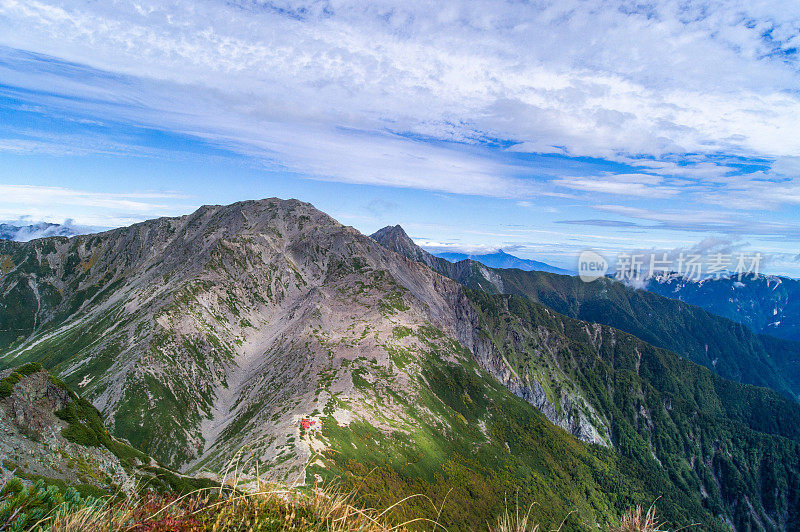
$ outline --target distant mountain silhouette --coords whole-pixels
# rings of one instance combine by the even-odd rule
[[[24,242],[40,238],[55,236],[67,236],[67,237],[94,232],[93,228],[73,226],[71,223],[59,224],[44,222],[37,222],[37,223],[26,225],[17,225],[5,223],[0,223],[0,239],[18,241]]]
[[[498,252],[486,254],[469,254],[448,252],[442,253],[435,253],[434,255],[445,259],[451,262],[457,262],[467,259],[471,259],[493,268],[509,269],[513,268],[528,271],[540,271],[568,275],[574,274],[574,272],[564,269],[552,266],[543,262],[527,259],[523,259],[507,253],[502,250],[498,250]]]

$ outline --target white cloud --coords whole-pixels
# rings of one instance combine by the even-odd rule
[[[184,202],[187,198],[181,195],[166,192],[114,193],[95,192],[59,187],[16,185],[0,185],[0,195],[3,207],[0,211],[0,219],[15,219],[22,212],[31,220],[61,223],[66,219],[72,219],[80,225],[105,227],[127,225],[147,219],[159,216],[184,214],[197,207]]]
[[[706,1],[689,5],[673,0],[640,4],[568,0],[532,4],[495,1],[430,3],[424,2],[210,2],[60,2],[0,0],[0,43],[148,81],[143,86],[112,75],[60,76],[52,89],[132,105],[136,111],[115,109],[115,114],[159,125],[237,137],[244,128],[248,136],[260,126],[279,130],[282,124],[305,124],[309,130],[342,126],[366,131],[395,130],[469,142],[487,136],[520,142],[515,148],[605,157],[623,153],[661,156],[669,153],[726,151],[743,155],[788,156],[800,151],[800,104],[795,56],[775,55],[796,45],[800,10],[797,6]],[[171,83],[187,87],[195,96],[190,107],[165,91]],[[33,83],[53,74],[42,69],[25,73]]]
[[[677,209],[667,209],[657,210],[620,205],[595,205],[593,208],[599,211],[621,215],[629,218],[657,223],[647,227],[652,230],[658,229],[732,235],[759,235],[763,237],[779,238],[789,242],[796,242],[800,237],[800,226],[792,222],[764,220],[759,220],[734,210],[735,206],[730,206],[726,209],[718,209],[689,211]],[[599,225],[596,220],[582,221],[589,225]]]
[[[564,177],[552,180],[551,183],[557,186],[592,193],[600,193],[621,196],[630,196],[654,198],[669,198],[679,194],[679,189],[671,186],[663,186],[663,177],[650,174],[608,174],[600,177]]]
[[[132,211],[148,213],[169,206],[165,204],[155,204],[145,200],[155,200],[169,198],[181,198],[185,196],[167,193],[101,193],[76,190],[60,187],[51,187],[20,185],[0,185],[0,195],[6,201],[12,203],[24,203],[34,205],[45,205],[55,203],[70,205],[94,207],[120,208]]]

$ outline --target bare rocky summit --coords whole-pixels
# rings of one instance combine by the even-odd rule
[[[460,287],[419,264],[401,258],[350,228],[344,227],[307,204],[296,201],[266,200],[202,208],[187,217],[155,220],[96,235],[7,246],[16,267],[3,278],[3,290],[40,301],[32,318],[32,330],[13,345],[4,359],[12,363],[41,358],[100,407],[114,431],[174,466],[188,468],[205,466],[219,468],[244,444],[255,442],[265,463],[284,463],[283,471],[296,470],[308,460],[308,450],[294,444],[299,417],[324,409],[332,398],[358,396],[350,375],[368,361],[386,369],[390,364],[386,346],[394,341],[394,328],[429,323],[453,330],[452,305],[463,296]],[[397,386],[405,389],[412,384],[401,374]]]
[[[2,290],[21,300],[34,299],[38,304],[28,322],[32,328],[9,345],[5,363],[41,360],[100,408],[113,431],[170,465],[188,470],[220,469],[245,445],[277,478],[286,479],[298,474],[311,456],[310,446],[298,437],[299,418],[348,401],[350,414],[384,426],[397,412],[390,406],[373,413],[371,398],[358,391],[352,376],[364,372],[373,380],[383,372],[396,372],[390,388],[412,393],[418,379],[393,365],[390,354],[411,340],[396,337],[394,330],[430,325],[474,352],[483,365],[559,424],[590,441],[608,442],[607,429],[586,427],[588,417],[550,404],[533,378],[509,373],[506,364],[492,355],[492,345],[476,338],[477,318],[460,285],[348,228],[306,203],[273,199],[205,207],[188,216],[154,220],[95,235],[4,245],[15,266],[0,282]]]

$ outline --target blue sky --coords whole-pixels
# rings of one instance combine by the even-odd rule
[[[203,204],[274,196],[300,198],[367,233],[400,222],[417,241],[434,250],[488,251],[501,247],[517,255],[572,268],[578,252],[589,247],[609,255],[632,250],[762,251],[769,259],[767,270],[800,277],[800,4],[780,2],[675,1],[631,2],[594,0],[431,2],[275,1],[114,2],[0,0],[0,219],[63,221],[110,228],[157,216],[184,214]]]

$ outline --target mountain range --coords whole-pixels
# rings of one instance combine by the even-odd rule
[[[713,314],[744,324],[756,333],[800,342],[800,322],[797,318],[800,314],[800,281],[782,276],[759,274],[711,276],[700,279],[693,279],[673,273],[651,276],[642,288],[651,292],[670,298],[677,299],[702,308]],[[546,263],[528,259],[523,259],[507,253],[501,249],[495,253],[479,254],[469,254],[457,252],[441,252],[432,254],[454,263],[469,260],[497,269],[519,269],[525,271],[539,271],[567,275],[576,275],[573,271],[552,266]]]
[[[591,283],[553,273],[491,268],[469,259],[454,263],[420,250],[398,225],[368,237],[342,225],[305,202],[275,199],[206,206],[187,216],[157,219],[97,234],[0,243],[0,368],[43,366],[98,410],[114,439],[188,475],[219,476],[233,459],[249,474],[288,484],[334,481],[356,489],[366,504],[382,508],[407,495],[422,494],[391,510],[398,521],[429,517],[455,530],[479,527],[499,514],[511,495],[543,526],[587,531],[616,520],[629,506],[657,504],[663,517],[676,527],[697,524],[704,530],[787,530],[800,528],[800,417],[797,343],[758,336],[746,327],[693,306],[605,279]]]
[[[0,223],[0,239],[19,241],[27,241],[39,238],[44,238],[54,236],[72,236],[85,233],[92,232],[92,229],[87,227],[78,227],[71,224],[59,224],[44,222],[37,222],[37,223],[25,225],[18,225],[6,223]]]
[[[698,280],[693,280],[672,274],[656,276],[650,279],[645,287],[649,291],[668,297],[677,299],[704,308],[710,312],[744,324],[755,332],[790,340],[800,341],[800,281],[786,277],[770,275],[753,275],[714,277]]]
[[[543,262],[527,259],[520,258],[507,253],[501,249],[494,253],[478,254],[469,254],[454,252],[446,252],[436,253],[434,255],[452,262],[458,262],[469,259],[490,267],[496,268],[507,269],[513,268],[528,271],[542,271],[552,273],[568,275],[575,273],[572,271],[552,266]]]
[[[755,334],[746,326],[689,304],[644,290],[638,290],[606,277],[587,283],[574,276],[555,275],[536,271],[527,272],[514,269],[489,268],[476,261],[466,260],[454,264],[419,249],[410,254],[414,244],[400,226],[383,229],[373,235],[375,239],[399,253],[424,263],[446,276],[468,287],[496,294],[514,294],[542,304],[562,314],[590,322],[605,324],[632,334],[655,346],[665,348],[706,367],[726,378],[739,382],[772,388],[794,399],[800,396],[800,343]]]

